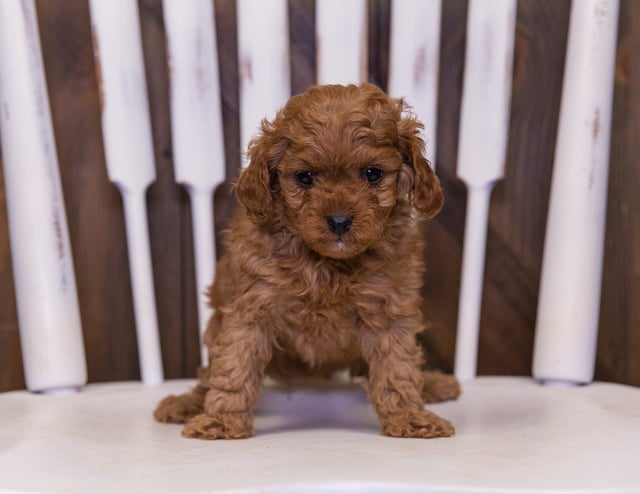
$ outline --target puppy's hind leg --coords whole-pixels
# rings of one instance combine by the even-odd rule
[[[178,396],[172,395],[165,397],[157,406],[154,412],[154,416],[157,421],[164,423],[184,423],[193,417],[203,412],[204,408],[204,400],[207,389],[199,384],[194,389],[188,392]]]
[[[457,399],[461,393],[461,389],[459,381],[452,375],[445,374],[439,371],[423,371],[424,384],[422,390],[422,398],[425,403],[434,403]]]

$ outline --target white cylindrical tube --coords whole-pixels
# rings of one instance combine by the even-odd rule
[[[208,288],[212,284],[215,268],[216,251],[215,247],[213,203],[212,195],[207,191],[201,191],[195,188],[189,188],[189,192],[192,211],[194,247],[194,251],[196,262],[196,288],[197,292],[201,342],[204,342],[204,335],[208,322],[213,315],[213,311],[209,305],[207,295]],[[201,344],[201,362],[204,367],[208,362],[208,349]]]
[[[291,92],[287,4],[286,0],[238,0],[237,5],[240,97],[240,132],[243,167],[247,166],[246,153],[249,141],[257,132],[264,118],[273,118],[276,112],[289,99]]]
[[[201,342],[208,322],[213,313],[206,297],[207,288],[213,281],[215,266],[215,250],[213,222],[213,195],[215,190],[225,179],[225,158],[214,13],[214,4],[209,0],[192,0],[185,2],[167,0],[163,2],[166,29],[170,82],[171,123],[175,177],[176,181],[186,187],[190,195],[194,243],[198,316]],[[201,344],[201,359],[204,366],[208,361],[208,351]]]
[[[126,189],[121,187],[124,208],[130,271],[131,275],[139,359],[141,377],[144,384],[149,385],[157,385],[163,381],[163,372],[158,331],[158,325],[150,250],[150,244],[147,217],[146,199],[144,194]]]
[[[459,136],[457,174],[468,187],[467,216],[465,232],[456,346],[455,374],[461,380],[475,378],[482,293],[482,284],[486,244],[490,194],[494,184],[503,176],[505,165],[508,138],[516,13],[516,0],[470,0],[468,13],[466,50]]]
[[[533,376],[543,381],[589,382],[593,379],[598,326],[605,227],[610,134],[619,1],[615,0],[581,0],[572,3],[562,98],[544,250],[533,361]]]
[[[479,186],[494,182],[503,177],[504,173],[509,127],[516,12],[516,0],[470,0],[469,5],[464,73],[461,107],[458,152],[457,175],[469,186]]]
[[[145,199],[147,187],[155,180],[155,165],[139,21],[138,6],[136,0],[90,0],[90,9],[94,39],[94,51],[100,77],[99,82],[103,100],[102,125],[106,163],[109,177],[118,187],[123,197],[132,287],[141,375],[144,384],[152,385],[160,383],[163,378],[162,362],[160,347]]]
[[[435,168],[437,136],[436,130],[437,120],[438,85],[441,28],[442,0],[393,0],[391,13],[389,71],[389,95],[405,98],[418,118],[425,124],[422,134],[426,144],[426,155],[434,169]]]
[[[0,129],[4,166],[4,175],[9,221],[11,249],[26,385],[31,391],[52,391],[83,386],[87,378],[81,323],[72,256],[42,60],[34,2],[30,0],[0,2]]]
[[[494,184],[487,184],[483,186],[469,186],[467,197],[467,214],[465,224],[462,275],[460,290],[460,301],[458,316],[454,375],[461,381],[472,380],[476,375],[476,369],[483,284],[487,233],[491,192]]]
[[[363,0],[316,0],[317,79],[319,84],[358,84],[367,80],[367,2]]]

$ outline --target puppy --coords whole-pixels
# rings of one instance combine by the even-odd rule
[[[366,390],[380,420],[382,432],[390,436],[427,438],[454,434],[452,424],[424,408],[424,402],[456,398],[460,389],[454,377],[424,371],[424,355],[415,337],[424,329],[421,294],[424,266],[420,218],[429,219],[439,212],[443,201],[440,184],[424,156],[424,143],[419,134],[422,125],[406,111],[402,101],[390,98],[373,84],[316,86],[293,98],[279,111],[272,122],[263,121],[260,134],[249,145],[250,164],[239,176],[236,192],[240,206],[225,236],[225,253],[218,263],[216,279],[208,295],[215,311],[204,336],[210,359],[208,367],[200,370],[198,386],[184,395],[166,397],[153,414],[158,421],[185,423],[183,436],[211,439],[253,436],[253,410],[257,403],[264,375],[287,381],[299,377],[322,377],[342,369],[361,370],[366,378]]]

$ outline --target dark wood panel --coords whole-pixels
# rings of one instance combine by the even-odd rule
[[[640,277],[640,197],[636,192],[640,187],[640,168],[637,160],[640,150],[638,139],[640,132],[640,2],[628,0],[621,2],[620,22],[611,147],[611,157],[602,297],[596,376],[600,379],[640,385]]]
[[[314,83],[316,79],[316,59],[315,12],[315,0],[296,0],[288,2],[288,7],[290,39],[291,80],[292,94],[298,94]]]
[[[497,184],[492,198],[482,316],[479,367],[481,374],[528,374],[530,369],[543,241],[560,96],[570,0],[518,0],[518,10],[510,138],[505,179]],[[37,1],[49,91],[78,285],[90,377],[92,381],[136,379],[139,375],[121,200],[117,190],[107,179],[100,128],[100,109],[92,50],[87,0]],[[597,373],[598,378],[640,385],[640,310],[634,302],[640,291],[640,210],[637,193],[640,172],[635,163],[640,117],[640,3],[627,0],[622,3],[616,83],[609,204]],[[164,24],[161,0],[140,0],[139,5],[158,179],[148,192],[149,222],[164,366],[168,377],[193,376],[198,362],[196,307],[189,198],[182,187],[174,183]],[[452,370],[466,196],[464,185],[456,178],[457,141],[465,45],[467,0],[443,1],[437,169],[447,196],[443,212],[426,226],[428,239],[425,308],[431,330],[427,339],[435,366]],[[238,84],[235,0],[214,0],[219,48],[227,176],[231,182],[237,175],[240,159],[238,115]],[[2,178],[0,170],[0,391],[23,387]],[[300,92],[315,80],[314,0],[290,0],[289,7],[293,92]],[[369,0],[369,78],[384,88],[387,82],[390,0]],[[222,230],[235,205],[228,183],[216,192],[216,229]]]
[[[531,359],[543,241],[562,82],[570,1],[545,2],[521,0],[518,4],[512,95],[510,131],[504,179],[497,184],[493,193],[490,219],[479,356],[479,372],[487,374],[502,374],[506,372],[528,375],[531,371]]]
[[[435,161],[435,168],[443,187],[445,199],[441,214],[426,224],[427,244],[426,250],[427,268],[424,291],[426,316],[430,326],[426,341],[434,365],[450,372],[453,368],[453,359],[455,348],[455,333],[457,317],[457,295],[459,287],[464,222],[465,188],[455,176],[457,153],[458,130],[465,47],[467,4],[466,0],[450,0],[443,3],[441,31],[447,34],[442,36],[440,51],[439,99],[437,129],[437,155]],[[425,126],[429,127],[429,122],[424,122]]]
[[[125,235],[121,200],[118,191],[107,179],[100,123],[100,108],[93,55],[88,5],[83,0],[72,0],[67,2],[38,1],[37,6],[50,102],[74,261],[90,380],[94,381],[127,379],[138,376],[138,366]]]
[[[156,162],[156,180],[148,190],[149,230],[151,241],[159,327],[161,338],[161,348],[169,350],[162,353],[165,375],[169,378],[191,376],[198,364],[198,328],[195,289],[195,276],[192,252],[193,246],[191,234],[191,214],[187,192],[174,180],[170,119],[167,54],[162,5],[160,1],[142,0],[139,5],[142,38]]]
[[[10,249],[8,233],[8,223],[5,194],[5,189],[2,158],[0,148],[0,390],[20,389],[25,386],[22,368],[17,317],[17,311],[14,291]]]

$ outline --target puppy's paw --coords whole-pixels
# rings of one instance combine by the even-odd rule
[[[191,418],[203,412],[202,399],[198,399],[198,397],[191,393],[178,396],[171,395],[164,398],[157,406],[154,412],[154,417],[158,422],[167,423],[184,423]]]
[[[422,391],[422,398],[425,403],[433,403],[456,399],[461,395],[461,389],[459,381],[452,375],[445,374],[438,371],[426,371],[424,374],[424,385]]]
[[[452,436],[455,432],[455,430],[450,422],[427,410],[416,412],[412,412],[404,414],[394,414],[386,417],[382,424],[382,430],[383,434],[394,437],[407,437],[424,438],[447,437]]]
[[[188,420],[185,424],[182,434],[185,437],[211,440],[218,439],[240,439],[250,437],[254,435],[253,424],[253,419],[251,415],[246,413],[222,413],[215,416],[211,416],[204,414],[200,414]]]

